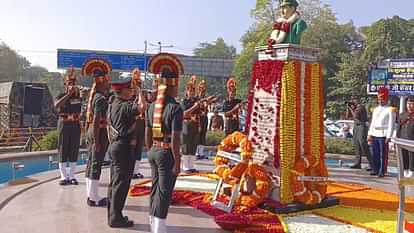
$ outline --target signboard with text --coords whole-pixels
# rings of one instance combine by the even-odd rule
[[[400,96],[409,95],[414,95],[414,59],[398,59],[394,60],[390,60],[389,63],[388,68],[380,69],[374,69],[370,70],[368,80],[368,94],[376,94],[379,87],[385,85],[390,91],[390,95]]]
[[[104,59],[109,62],[112,66],[113,71],[130,71],[137,67],[141,70],[145,70],[145,63],[149,61],[150,57],[142,54],[137,53],[121,52],[97,51],[91,50],[79,50],[61,49],[57,49],[57,65],[58,69],[64,69],[68,68],[72,66],[76,69],[80,69],[86,60],[93,58],[99,58]]]

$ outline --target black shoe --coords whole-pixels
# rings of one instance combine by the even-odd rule
[[[134,222],[124,218],[125,219],[121,222],[109,223],[109,226],[113,228],[126,228],[134,226]]]
[[[143,179],[144,177],[144,175],[140,173],[136,173],[138,174],[133,174],[132,179]]]
[[[78,185],[79,184],[77,180],[75,179],[71,179],[70,182],[70,184],[74,185]]]
[[[63,179],[65,180],[60,180],[59,183],[59,185],[64,186],[70,184],[70,181],[67,179]]]
[[[371,172],[370,175],[372,176],[376,176],[379,175],[375,172]]]
[[[95,201],[93,201],[88,198],[87,199],[87,205],[93,207],[103,207],[107,206],[108,200],[107,202],[107,198],[103,198],[97,202]]]
[[[378,178],[382,178],[386,175],[383,174],[378,174]]]
[[[349,167],[352,169],[361,169],[361,165],[359,164],[355,164]]]
[[[366,168],[366,171],[372,171],[372,169],[370,168]]]

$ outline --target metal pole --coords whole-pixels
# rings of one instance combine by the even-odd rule
[[[404,178],[404,171],[402,154],[402,150],[401,146],[397,144],[396,147],[397,160],[398,168],[398,175],[399,195],[399,202],[397,226],[397,232],[399,233],[403,233],[404,229],[404,220],[405,200],[405,186],[400,183],[400,179]],[[402,97],[401,100],[403,99]]]
[[[146,39],[144,42],[145,47],[144,48],[144,56],[145,60],[144,69],[145,73],[144,78],[145,81],[143,82],[146,83],[147,79],[147,63],[148,65],[147,56],[147,52],[148,42]]]
[[[399,112],[400,114],[404,112],[406,103],[406,98],[408,97],[404,96],[400,96],[400,101]]]

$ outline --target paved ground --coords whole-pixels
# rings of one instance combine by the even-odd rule
[[[109,228],[106,223],[106,209],[86,207],[85,185],[82,172],[77,177],[81,183],[77,186],[58,186],[56,180],[41,183],[37,181],[50,179],[56,176],[58,172],[49,172],[49,173],[31,177],[36,182],[20,185],[7,187],[0,189],[0,233],[55,233],[80,233],[145,232],[150,232],[148,222],[148,197],[128,197],[125,214],[136,223],[133,228],[119,230]],[[225,232],[216,225],[211,217],[195,209],[183,206],[173,206],[168,217],[168,233],[178,232],[183,233],[191,232],[204,233]],[[354,170],[343,168],[330,169],[330,176],[342,181],[362,183],[391,192],[398,192],[395,177],[387,177],[380,179],[370,176],[363,170]],[[100,192],[104,197],[109,176],[108,169],[104,169],[102,177],[103,182]],[[212,161],[205,160],[197,163],[198,168],[205,171],[212,171]],[[148,164],[143,164],[144,172],[148,177],[150,168]],[[410,189],[408,194],[414,198],[414,190]],[[14,193],[18,193],[17,195],[9,197]],[[31,187],[34,183],[38,186]]]

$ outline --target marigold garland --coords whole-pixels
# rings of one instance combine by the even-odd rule
[[[289,203],[293,201],[293,197],[291,189],[290,175],[290,171],[294,164],[296,153],[296,118],[297,120],[296,111],[296,98],[292,98],[292,96],[296,97],[296,79],[295,66],[293,62],[285,62],[282,75],[282,86],[280,116],[280,163],[281,167],[280,190],[281,203]]]
[[[305,107],[304,112],[296,110],[297,116],[296,122],[297,126],[296,139],[296,153],[294,166],[290,170],[290,183],[294,198],[297,201],[309,205],[320,203],[326,195],[326,183],[306,181],[305,182],[297,180],[299,176],[309,176],[326,177],[328,174],[324,163],[319,161],[323,161],[323,150],[320,148],[324,146],[321,137],[321,115],[323,111],[321,85],[320,68],[320,64],[308,64],[295,62],[296,72],[296,92],[287,93],[286,95],[293,96],[298,95],[298,91],[303,92],[304,96],[295,97],[298,99],[305,98]],[[301,88],[301,83],[306,84],[305,88]],[[301,140],[304,140],[304,147],[302,147]],[[302,124],[302,118],[305,122]],[[302,102],[296,102],[298,104]]]
[[[250,194],[244,194],[240,196],[236,202],[236,205],[251,207],[254,207],[261,203],[267,197],[271,187],[271,181],[266,171],[263,167],[251,162],[252,156],[252,144],[247,138],[247,136],[239,132],[234,132],[223,139],[218,148],[219,151],[233,152],[239,146],[242,152],[240,153],[242,161],[238,163],[233,167],[228,166],[229,160],[216,155],[215,162],[216,167],[214,171],[225,183],[232,185],[242,182],[244,182],[243,177],[246,175],[253,178],[256,182],[256,189]]]

